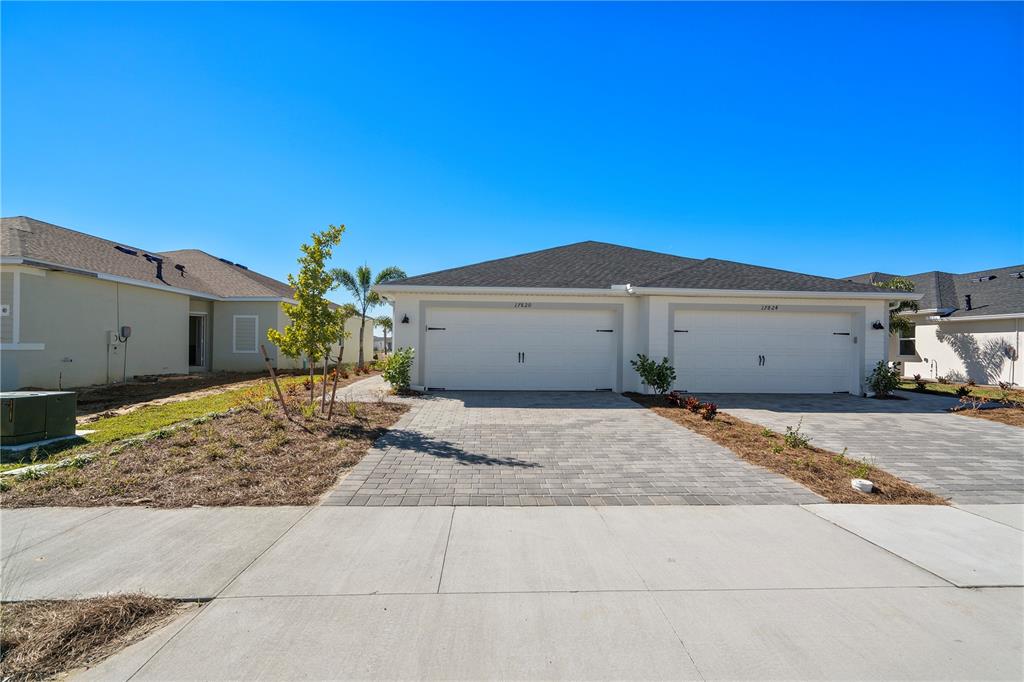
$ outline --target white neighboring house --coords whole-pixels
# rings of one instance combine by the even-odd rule
[[[698,260],[593,241],[589,241],[408,278],[379,285],[375,290],[394,304],[394,348],[413,347],[416,351],[412,383],[419,388],[439,389],[644,391],[630,362],[639,352],[658,360],[667,356],[677,370],[676,389],[693,392],[818,393],[864,393],[866,373],[887,356],[887,308],[895,293],[864,284],[712,259]]]
[[[906,276],[875,272],[848,278],[856,282],[881,283],[898,276],[913,282],[915,292],[922,295],[918,312],[905,315],[915,324],[910,334],[902,338],[892,337],[889,348],[889,359],[902,364],[904,377],[918,374],[927,379],[946,377],[956,380],[972,379],[979,384],[994,384],[1001,382],[1020,384],[1022,380],[1020,364],[1021,336],[1024,329],[1024,264],[963,274],[936,271]]]
[[[266,368],[258,347],[263,343],[275,368],[302,368],[305,360],[286,358],[266,337],[269,328],[283,329],[289,322],[281,303],[294,303],[292,290],[287,284],[252,271],[242,265],[195,250],[155,252],[110,241],[26,217],[0,218],[0,384],[5,391],[24,387],[65,388],[107,383],[137,376],[225,370],[261,373]],[[344,362],[355,362],[358,351],[359,319],[346,322],[351,338],[346,342]],[[372,342],[372,328],[363,333],[367,348]],[[132,327],[127,340],[119,335],[123,326]]]

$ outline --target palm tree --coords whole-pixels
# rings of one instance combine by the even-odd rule
[[[372,290],[374,286],[406,277],[405,272],[399,268],[394,266],[387,267],[382,270],[374,277],[368,265],[358,266],[354,274],[346,269],[336,268],[331,271],[337,286],[341,286],[355,298],[357,310],[361,318],[359,341],[358,366],[361,370],[364,366],[364,332],[368,311],[382,303],[382,299]]]
[[[891,334],[903,337],[910,334],[913,328],[913,324],[903,313],[910,312],[917,312],[919,308],[917,301],[907,300],[902,300],[889,309],[889,329]],[[900,277],[896,277],[887,281],[875,283],[876,287],[901,291],[914,292],[914,282]]]
[[[375,320],[376,325],[382,328],[383,334],[383,350],[386,355],[388,352],[388,334],[393,328],[393,322],[390,315],[382,315]]]

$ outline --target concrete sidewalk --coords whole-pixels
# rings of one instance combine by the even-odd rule
[[[814,505],[693,507],[411,508],[19,510],[0,514],[5,591],[9,572],[28,578],[12,581],[11,599],[141,589],[158,594],[215,599],[85,674],[91,679],[290,679],[396,678],[461,679],[799,679],[844,678],[907,679],[1021,679],[1024,605],[1020,559],[1024,533],[1001,520],[1016,518],[1021,508],[967,511],[954,508]],[[31,543],[8,554],[8,533],[32,527]]]

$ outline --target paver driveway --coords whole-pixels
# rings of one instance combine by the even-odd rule
[[[1024,429],[968,416],[950,414],[945,410],[957,403],[955,399],[901,392],[907,399],[885,401],[842,395],[752,395],[716,394],[714,399],[721,409],[742,419],[763,425],[780,432],[802,421],[802,431],[811,436],[813,444],[839,452],[846,448],[852,457],[863,458],[906,480],[960,503],[1024,503]]]
[[[823,501],[820,497],[790,480],[744,462],[728,450],[616,394],[596,392],[444,392],[409,401],[413,407],[324,501],[326,505],[505,505],[748,504],[793,504]]]

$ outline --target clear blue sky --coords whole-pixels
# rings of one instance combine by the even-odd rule
[[[833,276],[869,271],[973,270],[1024,261],[1022,4],[441,4],[3,4],[2,9],[2,214],[26,215],[151,249],[200,248],[280,278],[293,269],[299,241],[331,222],[349,225],[336,264],[399,265],[414,274],[591,238],[699,258],[710,256]]]

